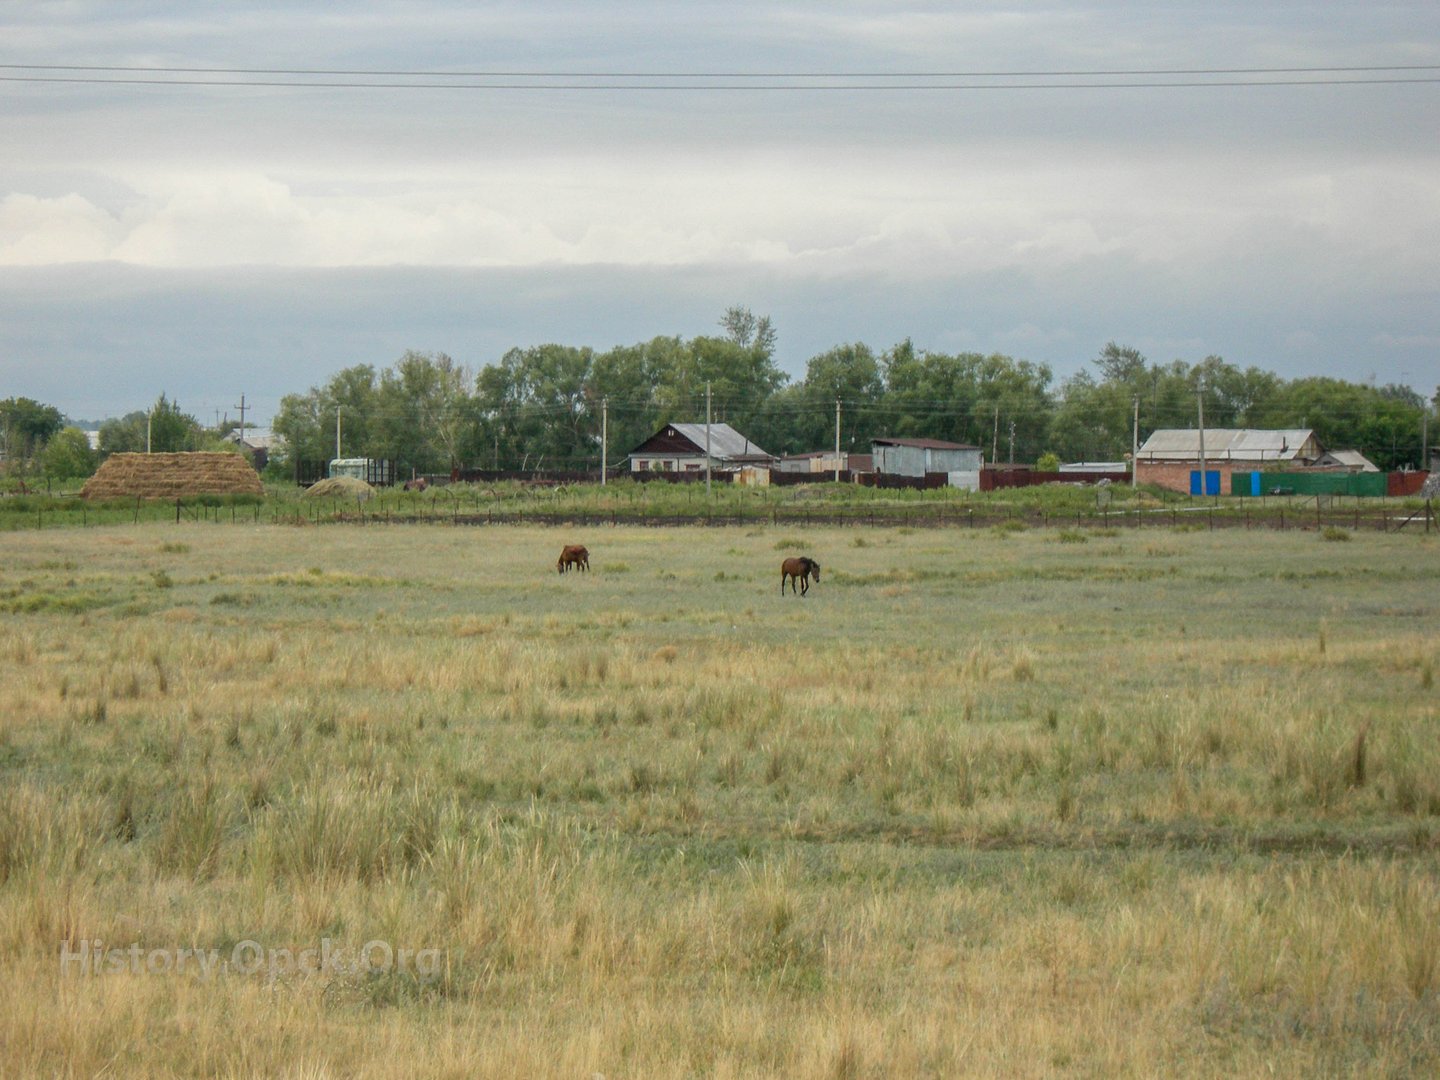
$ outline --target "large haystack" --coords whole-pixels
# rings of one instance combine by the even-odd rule
[[[264,490],[259,476],[242,455],[221,452],[194,452],[190,453],[117,453],[110,456],[82,488],[81,496],[88,499],[124,498],[169,499],[206,494],[247,494],[262,495]]]

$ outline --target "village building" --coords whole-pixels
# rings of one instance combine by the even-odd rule
[[[224,439],[239,446],[246,454],[257,471],[263,471],[267,466],[271,453],[284,446],[284,439],[268,428],[246,427],[243,432],[237,428],[225,434]]]
[[[707,444],[709,449],[708,461],[712,471],[736,472],[745,467],[770,467],[777,459],[726,423],[708,423],[669,423],[627,454],[631,473],[657,472],[678,473],[705,472],[707,460]]]
[[[1325,451],[1311,429],[1207,429],[1203,431],[1204,477],[1201,481],[1201,433],[1199,429],[1159,429],[1153,432],[1140,448],[1135,461],[1136,483],[1152,484],[1182,493],[1211,495],[1230,494],[1234,473],[1253,473],[1310,467],[1320,460]]]
[[[901,477],[923,481],[932,480],[941,484],[972,490],[979,490],[981,471],[984,467],[984,455],[981,447],[925,438],[873,438],[872,443],[873,469],[879,479]]]

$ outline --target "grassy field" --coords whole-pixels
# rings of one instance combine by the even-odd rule
[[[1142,530],[473,528],[190,523],[8,532],[0,589],[0,1071],[40,1075],[543,1076],[755,1076],[1305,1074],[1433,1075],[1440,1067],[1440,540],[1418,535]],[[822,562],[822,579],[805,598],[779,597],[779,561],[803,551]],[[558,577],[553,561],[564,542],[587,543],[594,571]]]

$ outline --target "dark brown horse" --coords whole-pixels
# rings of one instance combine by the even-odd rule
[[[803,596],[808,593],[809,580],[812,575],[818,584],[820,577],[820,564],[809,557],[793,557],[782,561],[781,593],[784,594],[787,578],[790,582],[792,592],[797,591],[796,586],[798,581],[798,593]]]
[[[557,562],[557,572],[564,573],[573,568],[578,570],[589,571],[589,554],[587,549],[580,545],[567,545],[563,549]]]

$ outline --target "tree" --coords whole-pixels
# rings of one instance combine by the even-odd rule
[[[85,432],[75,427],[67,426],[54,435],[48,442],[41,456],[42,467],[46,475],[55,479],[76,479],[90,476],[95,471],[95,455],[90,446],[89,439]]]
[[[272,424],[273,431],[285,438],[293,461],[328,461],[337,455],[337,413],[340,429],[339,450],[345,457],[381,456],[379,441],[372,429],[377,425],[379,408],[376,370],[371,365],[357,365],[338,372],[322,387],[312,387],[307,393],[286,395]]]
[[[203,430],[198,420],[192,416],[183,412],[177,402],[168,401],[163,392],[151,410],[150,437],[150,449],[156,453],[193,451],[199,449],[203,436]]]
[[[1148,367],[1147,359],[1137,350],[1130,347],[1123,347],[1111,340],[1102,350],[1094,362],[1101,370],[1104,381],[1130,385],[1137,384],[1144,376]]]
[[[105,455],[120,452],[180,452],[198,450],[203,442],[203,429],[196,419],[180,410],[178,403],[170,401],[163,392],[149,411],[143,412],[136,411],[102,423],[99,433],[100,452]]]
[[[476,378],[476,392],[480,409],[489,426],[494,445],[494,462],[503,468],[586,468],[595,465],[598,452],[600,419],[598,403],[587,386],[594,354],[590,349],[555,345],[509,350],[498,364],[485,367]]]
[[[745,349],[751,349],[769,358],[773,355],[777,337],[769,316],[757,317],[747,308],[740,306],[732,306],[726,311],[719,324],[726,332],[727,339]]]
[[[22,470],[44,446],[46,442],[64,426],[63,416],[58,409],[24,397],[13,397],[0,402],[0,449],[9,468]]]
[[[987,447],[990,457],[1008,457],[1013,424],[1016,460],[1030,460],[1044,447],[1053,406],[1049,389],[1052,374],[1049,367],[1001,355],[917,353],[907,340],[888,354],[885,361],[887,392],[885,404],[891,415],[894,435],[935,438]]]
[[[477,419],[469,388],[473,376],[445,353],[427,354],[407,350],[401,360],[381,374],[375,401],[378,407],[376,431],[380,456],[394,461],[401,466],[427,472],[448,471],[460,462],[460,451],[467,427],[473,426]]]

